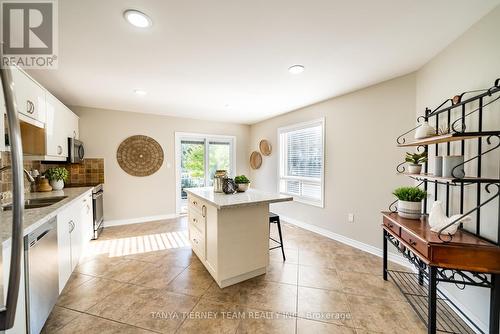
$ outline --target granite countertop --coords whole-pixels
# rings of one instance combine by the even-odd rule
[[[223,193],[216,193],[213,191],[213,187],[204,187],[200,188],[193,188],[183,189],[189,194],[195,196],[210,203],[219,209],[232,208],[240,206],[244,206],[268,203],[274,203],[279,202],[292,201],[293,197],[276,193],[270,193],[252,189],[250,189],[245,192],[232,194],[228,195]]]
[[[58,191],[44,192],[38,192],[27,194],[24,199],[30,199],[52,197],[66,196],[68,197],[52,205],[41,208],[25,209],[23,218],[24,232],[24,236],[30,233],[46,221],[55,216],[72,202],[80,198],[85,194],[93,189],[92,187],[80,187],[78,188],[67,188]],[[0,211],[0,242],[4,244],[7,240],[10,244],[12,223],[12,211]]]

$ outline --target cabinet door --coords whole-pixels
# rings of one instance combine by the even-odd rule
[[[12,67],[12,74],[15,87],[16,102],[17,102],[19,113],[20,113],[32,119],[45,123],[46,117],[46,111],[45,90],[18,68]]]
[[[72,218],[72,229],[70,230],[71,240],[71,267],[72,271],[75,269],[79,262],[82,252],[83,247],[82,246],[82,223],[80,213],[81,215],[81,206],[79,205],[73,210],[74,214]]]
[[[60,213],[57,217],[58,250],[59,268],[59,292],[61,293],[72,272],[71,257],[71,245],[70,226],[71,216],[68,209]]]
[[[47,93],[46,131],[46,155],[61,158],[67,158],[68,154],[68,135],[66,125],[69,118],[67,109],[62,103],[49,93]]]
[[[79,139],[79,117],[75,114],[68,108],[67,109],[67,121],[66,125],[67,133],[67,137],[72,138]]]
[[[93,237],[93,211],[92,194],[85,197],[82,202],[81,214],[82,238],[82,243],[84,250],[88,243]]]

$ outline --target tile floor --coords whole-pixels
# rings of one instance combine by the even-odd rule
[[[187,240],[187,221],[182,219],[106,228],[99,240],[91,243],[89,251],[74,272],[44,328],[43,333],[274,333],[426,333],[425,328],[394,285],[382,279],[380,258],[288,224],[283,226],[287,260],[284,264],[279,249],[271,251],[269,268],[267,274],[221,290],[190,249]]]

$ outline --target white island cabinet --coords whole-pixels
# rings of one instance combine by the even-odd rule
[[[292,201],[292,197],[276,194],[262,192],[251,189],[246,192],[229,195],[214,192],[212,187],[184,189],[188,195],[189,238],[194,252],[221,288],[226,287],[265,273],[269,260],[269,203]]]

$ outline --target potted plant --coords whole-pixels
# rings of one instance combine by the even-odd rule
[[[427,152],[419,153],[411,153],[407,152],[405,160],[408,164],[409,162],[408,168],[408,172],[411,174],[420,174],[422,169],[422,164],[426,162],[427,162]]]
[[[236,176],[234,180],[237,186],[237,191],[240,192],[244,192],[249,189],[250,181],[245,175],[239,175],[241,176]]]
[[[60,190],[64,188],[64,181],[66,181],[68,177],[69,173],[68,173],[67,169],[66,169],[62,167],[54,167],[46,170],[44,174],[49,181],[50,181],[50,185],[52,186],[53,190]]]
[[[427,192],[417,187],[401,187],[394,190],[393,194],[398,198],[397,208],[399,216],[404,218],[415,219],[420,219],[422,210],[422,200],[427,196]]]

